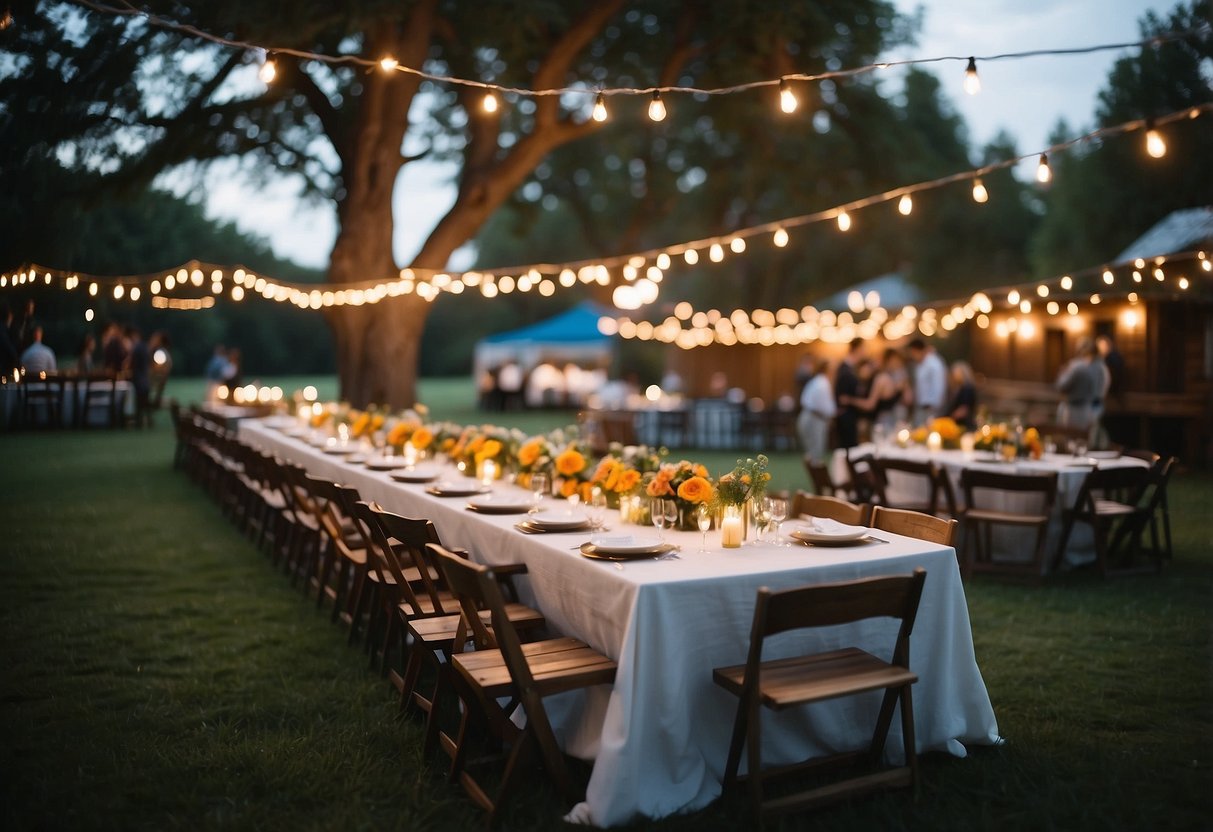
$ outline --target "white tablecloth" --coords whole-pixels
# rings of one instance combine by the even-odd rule
[[[552,630],[579,638],[619,662],[616,684],[546,700],[558,737],[567,753],[594,762],[585,803],[576,808],[576,815],[602,826],[620,825],[640,815],[655,818],[704,807],[719,795],[737,700],[712,684],[712,668],[745,661],[757,590],[904,573],[922,565],[928,574],[912,642],[911,666],[921,678],[914,691],[918,750],[940,749],[963,757],[966,743],[990,744],[999,741],[996,720],[974,654],[967,606],[953,549],[882,533],[891,542],[852,548],[779,548],[767,546],[720,550],[716,534],[709,534],[709,553],[699,553],[699,533],[674,533],[683,548],[680,560],[629,562],[622,568],[584,558],[573,548],[584,537],[572,534],[525,536],[512,527],[518,517],[477,515],[464,509],[465,500],[433,498],[421,486],[397,484],[388,475],[345,463],[250,419],[238,424],[241,439],[305,466],[310,472],[355,486],[363,496],[401,514],[431,518],[446,545],[468,548],[481,563],[525,562],[529,572],[520,589],[545,615]],[[869,741],[880,692],[865,697],[823,703],[795,712],[764,715],[764,758],[774,765],[861,746]],[[767,658],[807,649],[822,650],[857,644],[888,658],[896,633],[895,621],[877,620],[806,634],[785,635],[768,642]],[[900,754],[900,729],[895,723],[888,745],[892,757]]]
[[[1047,570],[1060,541],[1064,510],[1073,507],[1086,475],[1095,468],[1148,467],[1146,461],[1132,457],[1095,458],[1046,453],[1040,460],[1019,459],[1009,462],[995,460],[991,452],[976,452],[969,454],[959,450],[930,451],[923,446],[874,445],[869,443],[851,449],[852,457],[867,454],[886,458],[936,462],[948,473],[959,508],[964,509],[964,495],[960,487],[961,472],[967,468],[1006,474],[1028,474],[1057,473],[1058,490],[1047,532],[1045,566]],[[1011,561],[1031,560],[1035,543],[1034,530],[1002,527],[994,537],[994,557]],[[1044,501],[1031,495],[1002,492],[977,495],[982,508],[1015,513],[1040,513]],[[892,503],[925,503],[928,496],[923,479],[892,471],[885,496]],[[1075,566],[1093,561],[1095,556],[1091,528],[1084,524],[1076,524],[1067,543],[1065,564]],[[835,459],[835,476],[846,480],[845,460],[840,453]]]

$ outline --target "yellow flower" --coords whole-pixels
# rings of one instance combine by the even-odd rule
[[[584,482],[580,484],[577,490],[581,498],[584,503],[589,503],[592,499],[594,487],[592,483]]]
[[[520,464],[525,467],[533,465],[540,455],[543,448],[543,444],[542,440],[538,438],[534,438],[523,444],[518,453],[518,459]]]
[[[575,479],[565,479],[561,481],[560,488],[561,495],[566,498],[570,497],[577,491],[578,483]]]
[[[713,494],[713,486],[703,477],[696,475],[686,480],[678,487],[677,496],[685,501],[698,504],[710,500]]]
[[[694,476],[700,477],[706,479],[709,477],[709,473],[706,467],[701,464],[695,464],[693,470]]]
[[[639,482],[641,477],[640,473],[633,469],[626,469],[620,474],[616,490],[620,493],[627,493],[634,489]]]
[[[371,417],[370,431],[373,432],[379,430],[383,425],[385,420],[383,414],[376,414]]]
[[[413,433],[410,442],[417,450],[424,450],[433,442],[433,433],[423,426],[416,429]]]
[[[370,424],[370,418],[369,414],[362,412],[357,415],[353,420],[351,425],[350,432],[353,437],[360,437],[366,432]]]
[[[465,453],[474,455],[478,453],[486,441],[486,437],[482,435],[481,436],[477,436],[468,443],[464,449]]]
[[[570,448],[556,457],[555,466],[558,473],[567,477],[573,476],[585,469],[587,463],[584,457],[574,449]]]
[[[393,446],[399,446],[403,444],[409,432],[409,426],[403,422],[397,422],[389,431],[386,438],[387,444]]]
[[[496,457],[500,452],[502,448],[502,443],[494,439],[489,439],[482,444],[477,456],[480,459],[491,459]]]

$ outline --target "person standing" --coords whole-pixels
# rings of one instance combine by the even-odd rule
[[[914,425],[919,426],[926,424],[934,417],[942,414],[944,408],[947,389],[947,370],[946,365],[933,346],[928,344],[922,338],[916,338],[908,344],[909,354],[914,363],[913,375],[914,381]]]
[[[128,357],[128,371],[135,395],[135,427],[151,426],[149,395],[150,391],[150,352],[138,329],[134,327],[128,327],[125,334],[130,345]]]
[[[861,411],[853,402],[860,397],[860,382],[857,370],[859,364],[864,358],[865,342],[860,338],[855,338],[850,343],[848,353],[839,366],[834,383],[834,392],[837,409],[836,422],[839,448],[848,449],[858,444],[858,425]]]
[[[1124,358],[1117,349],[1115,343],[1110,335],[1104,334],[1096,337],[1096,348],[1103,361],[1107,379],[1107,384],[1100,403],[1099,414],[1102,431],[1108,441],[1124,445],[1130,445],[1134,442],[1132,418],[1117,414],[1123,407],[1123,397],[1126,386],[1126,374],[1127,370]],[[1112,409],[1112,414],[1108,415],[1108,409]]]
[[[20,360],[28,376],[35,376],[41,373],[48,373],[57,371],[56,357],[53,351],[42,343],[43,335],[43,327],[34,323],[30,329],[32,341],[22,354]]]
[[[106,373],[116,377],[121,374],[126,364],[127,358],[127,352],[124,344],[121,330],[117,323],[111,322],[103,329],[102,344],[102,359],[103,367]]]
[[[1078,344],[1074,358],[1063,368],[1054,386],[1062,396],[1058,406],[1057,421],[1059,425],[1089,430],[1095,420],[1094,402],[1103,395],[1104,373],[1102,365],[1095,367],[1094,362],[1097,351],[1091,339],[1084,339]]]
[[[899,418],[898,407],[904,395],[906,380],[903,370],[904,364],[901,354],[895,348],[887,348],[883,354],[881,367],[875,374],[863,398],[850,399],[841,403],[854,405],[864,413],[870,415],[873,422],[873,440],[878,441],[879,435],[888,436],[895,430]]]
[[[952,394],[944,413],[964,429],[970,431],[976,429],[976,416],[978,405],[977,391],[971,366],[965,361],[956,361],[951,366],[950,377],[952,388]]]
[[[837,415],[837,409],[827,374],[825,360],[815,359],[808,363],[809,378],[802,388],[800,400],[801,410],[797,420],[797,427],[805,457],[811,462],[826,465],[829,458],[829,429],[831,420]]]

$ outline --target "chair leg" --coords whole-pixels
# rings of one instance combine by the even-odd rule
[[[913,788],[917,799],[919,787],[919,771],[916,747],[914,719],[912,701],[912,685],[906,684],[901,689],[900,702],[903,739],[906,764],[910,769]]]
[[[761,735],[760,714],[758,710],[757,693],[751,696],[752,702],[747,704],[747,710],[751,711],[747,718],[750,723],[750,728],[747,732],[748,785],[754,822],[757,828],[761,828],[763,798],[761,766]]]
[[[1064,558],[1064,556],[1072,530],[1074,522],[1073,513],[1067,512],[1067,514],[1060,537],[1057,548],[1054,554],[1050,569],[1055,572],[1058,570]]]
[[[888,733],[891,725],[893,713],[897,700],[897,688],[890,688],[885,691],[872,739],[869,753],[872,766],[877,767],[881,765]]]
[[[744,697],[739,702],[734,724],[725,770],[724,786],[726,790],[734,786],[736,782],[741,754],[747,731],[747,711],[744,706]]]

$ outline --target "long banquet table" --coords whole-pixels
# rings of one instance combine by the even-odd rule
[[[238,427],[241,440],[304,466],[309,472],[356,487],[364,499],[376,500],[391,511],[432,519],[446,545],[466,548],[483,563],[525,562],[529,571],[519,590],[544,613],[552,630],[581,639],[619,662],[615,685],[549,698],[546,703],[562,747],[571,755],[594,762],[585,803],[572,808],[570,820],[612,827],[642,816],[654,818],[702,808],[719,795],[737,700],[712,684],[711,668],[745,661],[757,588],[777,588],[908,572],[921,565],[928,575],[912,640],[911,666],[921,678],[914,691],[918,750],[942,750],[964,757],[965,743],[990,744],[1000,741],[995,716],[975,658],[967,606],[953,549],[881,532],[889,542],[850,548],[747,546],[737,550],[720,549],[716,533],[709,535],[709,552],[701,553],[699,533],[672,533],[682,548],[680,559],[629,562],[622,567],[581,557],[574,547],[583,538],[572,534],[524,535],[512,527],[518,517],[475,514],[465,509],[465,500],[433,498],[421,486],[397,483],[387,475],[327,454],[256,420],[243,420]],[[880,692],[817,705],[807,710],[764,715],[764,759],[775,765],[862,746],[868,741]],[[893,620],[876,620],[804,634],[788,634],[768,643],[767,658],[858,644],[888,657],[897,631]],[[892,758],[900,753],[900,728],[895,723],[887,745]]]

